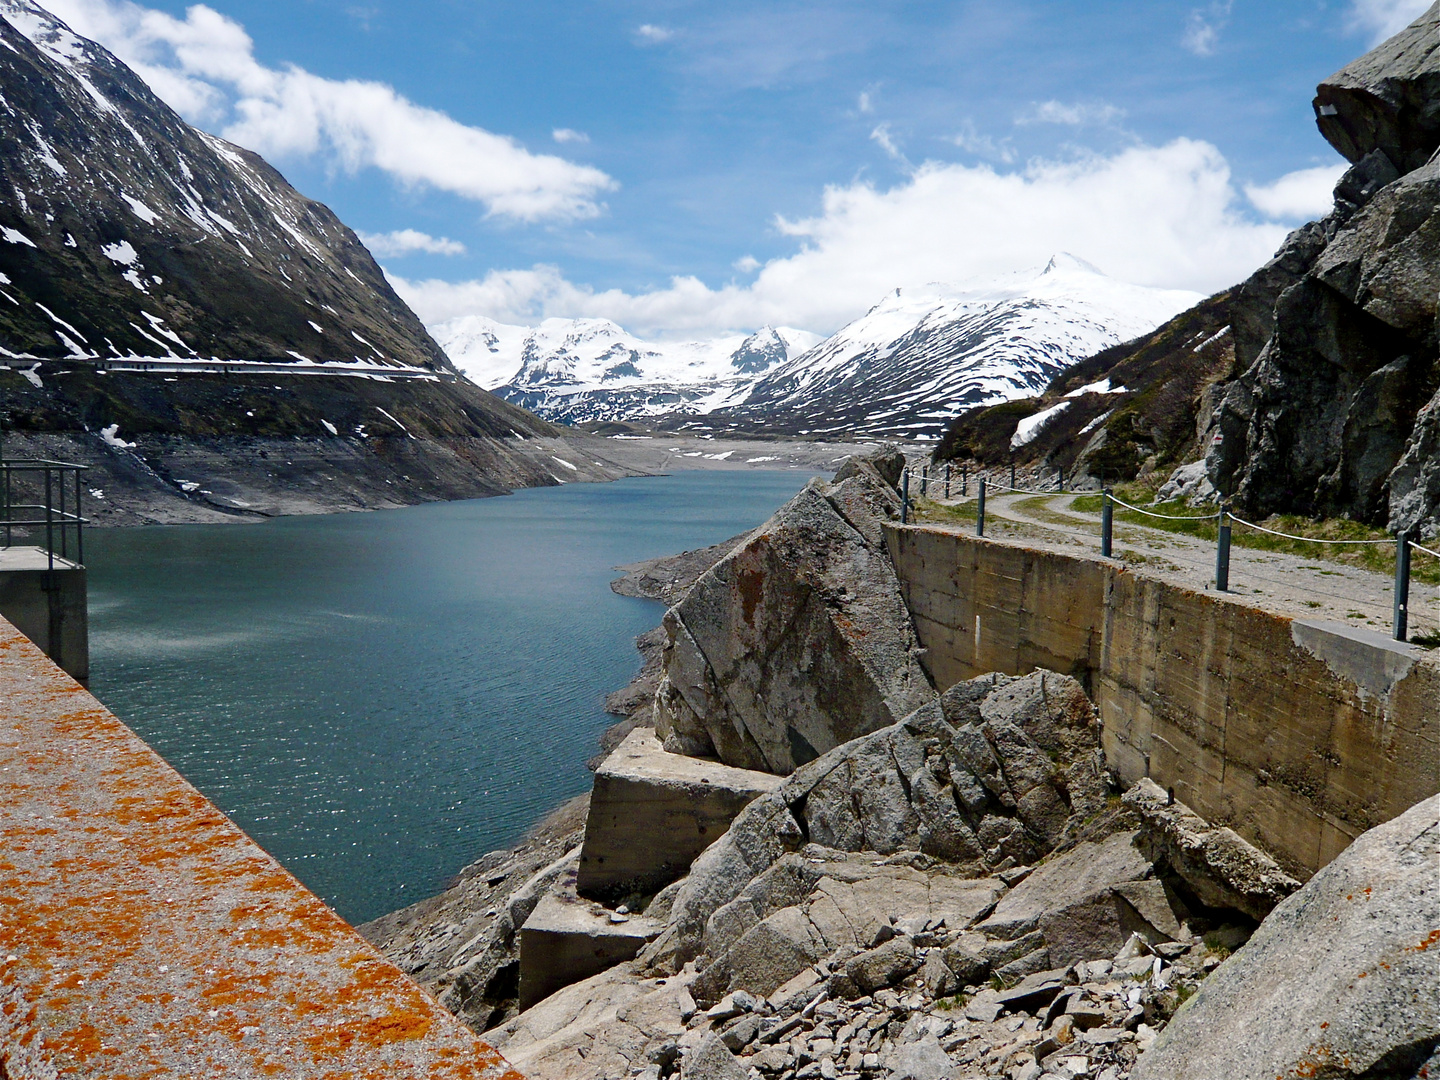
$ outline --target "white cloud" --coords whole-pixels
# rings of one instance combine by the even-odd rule
[[[636,29],[636,36],[642,44],[658,44],[669,40],[674,37],[674,31],[658,25],[650,24],[643,24]]]
[[[46,5],[77,32],[100,42],[131,66],[165,100],[191,121],[209,126],[229,139],[269,157],[321,157],[351,172],[375,167],[406,186],[435,188],[483,203],[489,213],[526,221],[586,218],[600,214],[599,194],[616,186],[602,171],[550,155],[532,154],[511,138],[460,123],[444,113],[412,103],[389,86],[378,82],[321,78],[298,67],[268,68],[255,60],[252,41],[241,25],[201,3],[189,8],[183,20],[126,0],[46,0]]]
[[[1242,279],[1271,256],[1286,234],[1285,226],[1248,220],[1223,155],[1208,143],[1181,138],[1161,147],[1136,146],[1106,157],[1097,155],[1066,161],[1033,161],[1020,169],[1002,172],[986,165],[926,163],[888,190],[861,183],[827,188],[819,214],[799,221],[777,220],[777,228],[798,243],[795,253],[766,262],[752,283],[711,288],[693,276],[675,277],[664,287],[642,292],[599,291],[570,282],[554,266],[492,272],[480,280],[456,283],[394,279],[396,287],[427,324],[475,312],[506,323],[528,323],[549,316],[610,318],[641,336],[689,336],[750,329],[768,323],[828,332],[863,312],[891,288],[935,281],[978,281],[1043,263],[1058,250],[1072,252],[1122,281],[1211,292]]]
[[[1333,188],[1348,167],[1341,163],[1290,172],[1268,185],[1246,185],[1245,192],[1247,199],[1261,212],[1269,218],[1283,220],[1309,220],[1324,216],[1333,207]]]
[[[1218,43],[1221,32],[1228,23],[1234,0],[1217,0],[1202,8],[1192,9],[1187,18],[1186,29],[1181,42],[1186,49],[1198,56],[1205,57],[1213,54]]]
[[[867,90],[859,93],[857,100],[857,105],[858,111],[862,114],[868,115],[873,114],[875,110],[871,92]]]
[[[1054,100],[1036,104],[1032,111],[1016,119],[1020,125],[1041,123],[1075,126],[1104,125],[1113,123],[1126,115],[1124,110],[1109,103],[1064,103]]]
[[[1004,164],[1013,164],[1016,159],[1016,153],[1008,138],[997,141],[989,135],[980,132],[972,120],[967,119],[962,123],[960,131],[946,139],[963,151],[988,160],[1000,162]]]
[[[1351,29],[1366,33],[1370,36],[1372,44],[1378,44],[1404,29],[1427,10],[1432,0],[1353,0],[1349,20]]]
[[[749,274],[759,269],[763,265],[758,259],[748,254],[738,259],[732,264],[734,269],[742,273]]]
[[[904,164],[908,167],[909,163],[891,136],[888,123],[882,123],[872,130],[869,137],[880,146],[891,159]]]
[[[358,233],[360,239],[375,256],[382,258],[403,256],[414,253],[422,253],[455,256],[465,254],[467,249],[463,243],[446,238],[433,236],[413,229],[404,229],[380,234]]]
[[[555,142],[561,144],[587,144],[591,141],[588,134],[569,128],[558,128],[553,130],[552,137]]]

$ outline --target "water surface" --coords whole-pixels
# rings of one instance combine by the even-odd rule
[[[631,639],[659,622],[660,605],[610,593],[614,565],[714,543],[760,523],[809,478],[794,471],[683,472],[672,476],[522,491],[512,496],[378,512],[278,519],[250,526],[183,526],[91,531],[86,538],[90,583],[92,691],[236,822],[346,918],[359,923],[432,894],[478,854],[512,843],[541,814],[590,785],[584,763],[607,723],[602,697],[627,682],[639,665]]]

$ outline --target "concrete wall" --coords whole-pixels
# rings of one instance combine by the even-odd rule
[[[41,569],[44,559],[38,549],[9,549],[0,556],[0,615],[18,629],[71,676],[83,685],[88,683],[88,622],[86,569],[57,559],[55,570]]]
[[[939,689],[992,670],[1020,674],[1042,667],[1075,675],[1085,682],[1101,713],[1106,757],[1124,785],[1148,775],[1212,821],[1231,826],[1304,879],[1330,861],[1358,835],[1440,790],[1440,664],[1424,650],[1338,624],[1312,623],[1258,610],[1221,594],[1197,593],[1100,559],[1063,555],[926,527],[887,526],[887,538],[930,670]]]

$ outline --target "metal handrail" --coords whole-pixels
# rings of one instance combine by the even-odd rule
[[[71,561],[69,530],[74,530],[74,564],[83,566],[84,556],[83,528],[90,520],[83,515],[81,472],[89,470],[87,465],[46,459],[17,459],[0,462],[0,475],[4,476],[0,489],[0,525],[4,530],[4,548],[13,547],[14,529],[45,528],[44,546],[48,570],[54,571],[57,556],[63,561]],[[14,501],[13,479],[18,474],[43,474],[43,502]],[[68,508],[66,473],[73,474],[73,512]]]

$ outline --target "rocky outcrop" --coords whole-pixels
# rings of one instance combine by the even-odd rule
[[[1141,818],[1137,844],[1150,860],[1162,862],[1174,871],[1202,904],[1212,908],[1233,908],[1258,921],[1265,918],[1282,900],[1301,887],[1299,882],[1281,869],[1275,861],[1228,828],[1214,826],[1148,779],[1140,780],[1125,794],[1124,800]]]
[[[703,576],[665,616],[664,676],[656,697],[655,724],[670,751],[717,758],[732,766],[785,774],[850,740],[894,723],[936,696],[918,659],[918,644],[881,531],[881,522],[900,516],[899,496],[880,468],[893,475],[899,451],[887,448],[870,461],[854,458],[834,484],[812,483]]]
[[[1267,1080],[1277,1076],[1404,1078],[1440,1075],[1440,884],[1440,799],[1439,795],[1367,833],[1272,912],[1242,951],[1225,963],[1184,1006],[1132,1074],[1138,1080]]]
[[[1402,172],[1420,168],[1440,146],[1440,53],[1437,49],[1437,37],[1440,33],[1440,6],[1433,5],[1410,26],[1321,83],[1313,103],[1321,134],[1346,158],[1355,163],[1377,150],[1385,154]]]
[[[1440,167],[1431,158],[1440,141],[1440,66],[1435,57],[1436,7],[1415,24],[1322,84],[1315,102],[1320,130],[1354,164],[1337,186],[1335,208],[1327,218],[1293,233],[1275,259],[1238,290],[1236,359],[1241,374],[1226,387],[1214,415],[1206,460],[1210,481],[1245,513],[1262,516],[1280,512],[1350,517],[1433,533],[1440,524],[1440,507],[1422,466],[1429,428],[1415,421],[1440,381],[1436,337],[1436,253],[1440,248]],[[1264,340],[1252,359],[1249,348]]]
[[[675,896],[670,927],[647,955],[652,963],[673,969],[716,945],[711,920],[784,857],[811,842],[835,850],[893,855],[906,851],[960,865],[972,876],[1030,863],[1079,834],[1085,821],[1105,812],[1107,788],[1094,711],[1075,680],[1043,671],[1017,680],[995,674],[964,683],[896,725],[848,743],[794,772],[777,790],[748,805],[724,836],[700,855]]]

